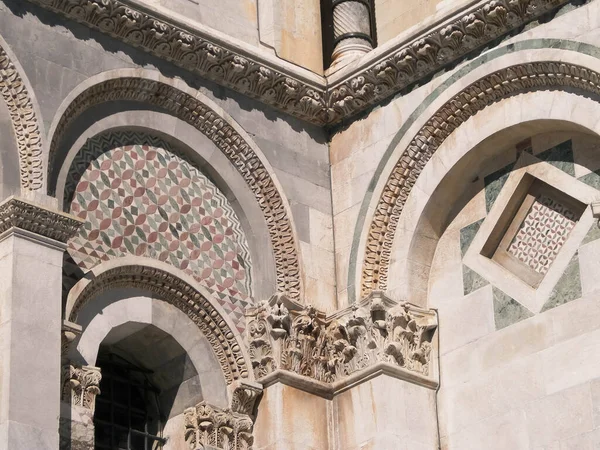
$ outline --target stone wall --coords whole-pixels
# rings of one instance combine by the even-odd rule
[[[377,27],[378,44],[382,45],[411,29],[415,30],[421,28],[426,24],[434,22],[441,19],[451,11],[457,8],[463,7],[471,3],[477,3],[472,0],[421,0],[415,1],[393,0],[375,0],[375,7]]]

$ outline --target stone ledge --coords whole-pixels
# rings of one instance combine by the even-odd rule
[[[428,389],[435,390],[439,387],[439,382],[431,377],[423,376],[389,363],[381,362],[350,375],[346,378],[337,381],[333,383],[324,383],[302,375],[286,370],[277,370],[264,377],[260,381],[264,389],[279,383],[292,387],[329,400],[340,394],[374,378],[384,375],[414,384]]]
[[[267,104],[298,118],[320,126],[334,125],[400,92],[409,86],[438,71],[445,66],[529,23],[568,4],[571,0],[483,0],[470,7],[457,11],[436,24],[406,36],[401,36],[326,79],[307,70],[265,54],[215,31],[188,21],[184,18],[141,4],[139,0],[27,0],[33,3],[116,38],[203,77]]]
[[[83,221],[77,217],[58,211],[54,211],[19,198],[15,197],[11,197],[0,204],[0,237],[4,236],[11,232],[25,231],[25,235],[41,236],[63,244],[76,234]]]

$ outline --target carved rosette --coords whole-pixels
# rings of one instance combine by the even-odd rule
[[[327,318],[310,306],[303,307],[282,296],[275,296],[270,300],[248,310],[247,315],[248,324],[247,335],[249,350],[256,378],[260,380],[276,369],[287,370],[322,382],[331,383],[381,362],[389,363],[424,376],[429,376],[432,350],[432,339],[438,322],[433,311],[422,309],[407,303],[397,303],[384,296],[371,296],[349,309]]]
[[[60,242],[65,243],[76,234],[82,223],[82,219],[60,212],[50,210],[21,199],[12,196],[0,204],[0,234],[12,228],[16,228],[31,232]]]
[[[95,408],[95,401],[96,397],[100,392],[99,386],[101,379],[101,373],[100,368],[89,366],[78,367],[67,363],[63,368],[62,398],[63,402],[69,403],[73,406],[78,406],[93,412]]]
[[[200,449],[206,447],[226,450],[251,450],[254,440],[252,433],[254,423],[250,416],[234,412],[230,409],[222,409],[201,401],[197,406],[184,410],[185,438],[190,449]]]

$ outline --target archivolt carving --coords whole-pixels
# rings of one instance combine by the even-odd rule
[[[16,136],[19,154],[20,176],[21,187],[28,190],[38,190],[42,188],[44,175],[42,157],[42,138],[38,122],[30,95],[17,69],[0,44],[0,92],[8,108],[12,121],[13,128]]]
[[[456,95],[442,106],[427,122],[412,140],[396,164],[385,185],[370,225],[362,271],[362,296],[366,296],[371,292],[386,289],[392,247],[398,221],[406,201],[418,177],[428,161],[448,136],[465,121],[492,103],[517,94],[533,90],[547,89],[556,87],[576,89],[587,94],[600,95],[600,74],[580,66],[568,63],[546,62],[537,62],[517,65],[497,71],[474,83]]]
[[[385,297],[370,297],[333,317],[327,318],[310,306],[304,307],[294,303],[282,296],[274,296],[271,300],[249,310],[248,314],[247,341],[256,379],[261,379],[277,369],[287,370],[326,383],[331,383],[380,362],[387,362],[425,376],[429,376],[433,333],[437,326],[437,321],[433,312],[421,309],[407,303],[399,304]]]
[[[136,101],[163,108],[196,128],[208,137],[229,159],[243,177],[254,195],[264,215],[271,239],[274,254],[278,290],[295,299],[300,299],[301,286],[297,248],[292,230],[292,226],[281,196],[268,171],[251,147],[228,122],[199,100],[169,85],[156,81],[137,78],[119,78],[102,82],[83,92],[69,105],[57,127],[51,146],[49,160],[52,169],[58,145],[66,129],[82,112],[94,105],[110,101]]]
[[[334,124],[402,90],[411,84],[517,28],[567,4],[572,0],[490,0],[481,2],[478,6],[460,12],[443,24],[407,43],[403,43],[355,73],[328,87],[325,82],[310,82],[301,76],[268,63],[257,56],[251,57],[235,48],[213,41],[142,11],[138,11],[119,0],[28,0],[39,5],[115,37],[204,77],[273,106],[289,114],[318,125]]]
[[[235,336],[224,319],[219,312],[206,298],[193,287],[184,281],[160,269],[144,266],[122,266],[107,271],[96,276],[93,281],[86,286],[78,297],[69,315],[69,320],[75,323],[78,312],[89,300],[106,290],[116,288],[139,288],[153,293],[165,301],[174,305],[186,314],[199,328],[211,345],[219,362],[228,385],[235,380],[249,377],[249,373],[242,350]]]
[[[520,26],[568,3],[568,0],[495,0],[485,2],[476,8],[465,11],[440,27],[400,47],[357,74],[330,87],[327,92],[328,122],[335,123],[356,113],[394,94],[456,60]]]

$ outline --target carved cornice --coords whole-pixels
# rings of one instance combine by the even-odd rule
[[[63,366],[62,377],[62,401],[68,403],[72,406],[78,406],[89,410],[93,412],[95,408],[95,397],[100,394],[99,386],[101,379],[101,372],[100,368],[89,366],[78,367],[70,364]]]
[[[351,376],[362,371],[366,377],[371,374],[368,368],[388,366],[396,367],[413,374],[417,378],[426,378],[425,385],[431,379],[432,339],[437,326],[437,317],[433,311],[422,309],[407,303],[398,303],[380,294],[374,294],[349,308],[327,318],[310,306],[301,306],[283,296],[278,295],[247,311],[247,340],[256,380],[266,383],[276,371],[285,371],[299,375],[323,384],[322,391],[334,391],[338,387],[351,382]]]
[[[468,119],[491,104],[520,93],[549,88],[569,88],[590,95],[600,95],[600,74],[586,68],[568,63],[546,62],[538,62],[517,65],[497,71],[475,82],[450,99],[432,116],[411,141],[396,164],[385,185],[371,221],[362,269],[361,284],[362,295],[365,296],[374,291],[381,291],[387,289],[387,280],[394,238],[399,219],[413,186],[426,164],[449,135]]]
[[[7,53],[0,44],[0,93],[8,109],[16,137],[19,154],[20,180],[21,187],[28,190],[40,190],[43,185],[42,136],[31,98],[26,86],[19,72]]]
[[[132,1],[108,0],[27,0],[114,37],[201,76],[261,101],[291,115],[320,126],[335,124],[401,91],[405,88],[479,48],[534,20],[567,4],[571,0],[486,0],[457,14],[435,27],[409,41],[404,41],[373,57],[367,55],[358,67],[345,75],[329,77],[329,84],[301,75],[302,69],[294,70],[276,61],[270,61],[246,49],[237,48],[234,44],[211,38],[188,25],[158,15],[134,6]]]
[[[64,243],[76,234],[82,222],[79,218],[64,213],[50,210],[21,199],[15,197],[11,197],[0,204],[0,234],[14,228],[23,230]]]
[[[107,290],[117,288],[139,288],[153,293],[163,300],[175,306],[187,315],[198,327],[209,342],[218,360],[227,384],[231,384],[236,380],[249,377],[249,372],[243,352],[234,334],[224,318],[214,306],[196,289],[191,285],[171,274],[156,268],[144,266],[120,266],[97,275],[90,283],[86,285],[78,296],[69,315],[69,320],[75,323],[78,313],[84,305],[94,297]]]
[[[257,55],[252,55],[233,45],[203,36],[198,31],[182,23],[177,24],[174,18],[167,19],[133,6],[133,2],[114,0],[28,0],[31,2],[114,37],[208,79],[247,95],[304,120],[323,125],[326,121],[324,94],[324,83],[311,83],[308,79],[283,68],[281,64],[272,64]]]

